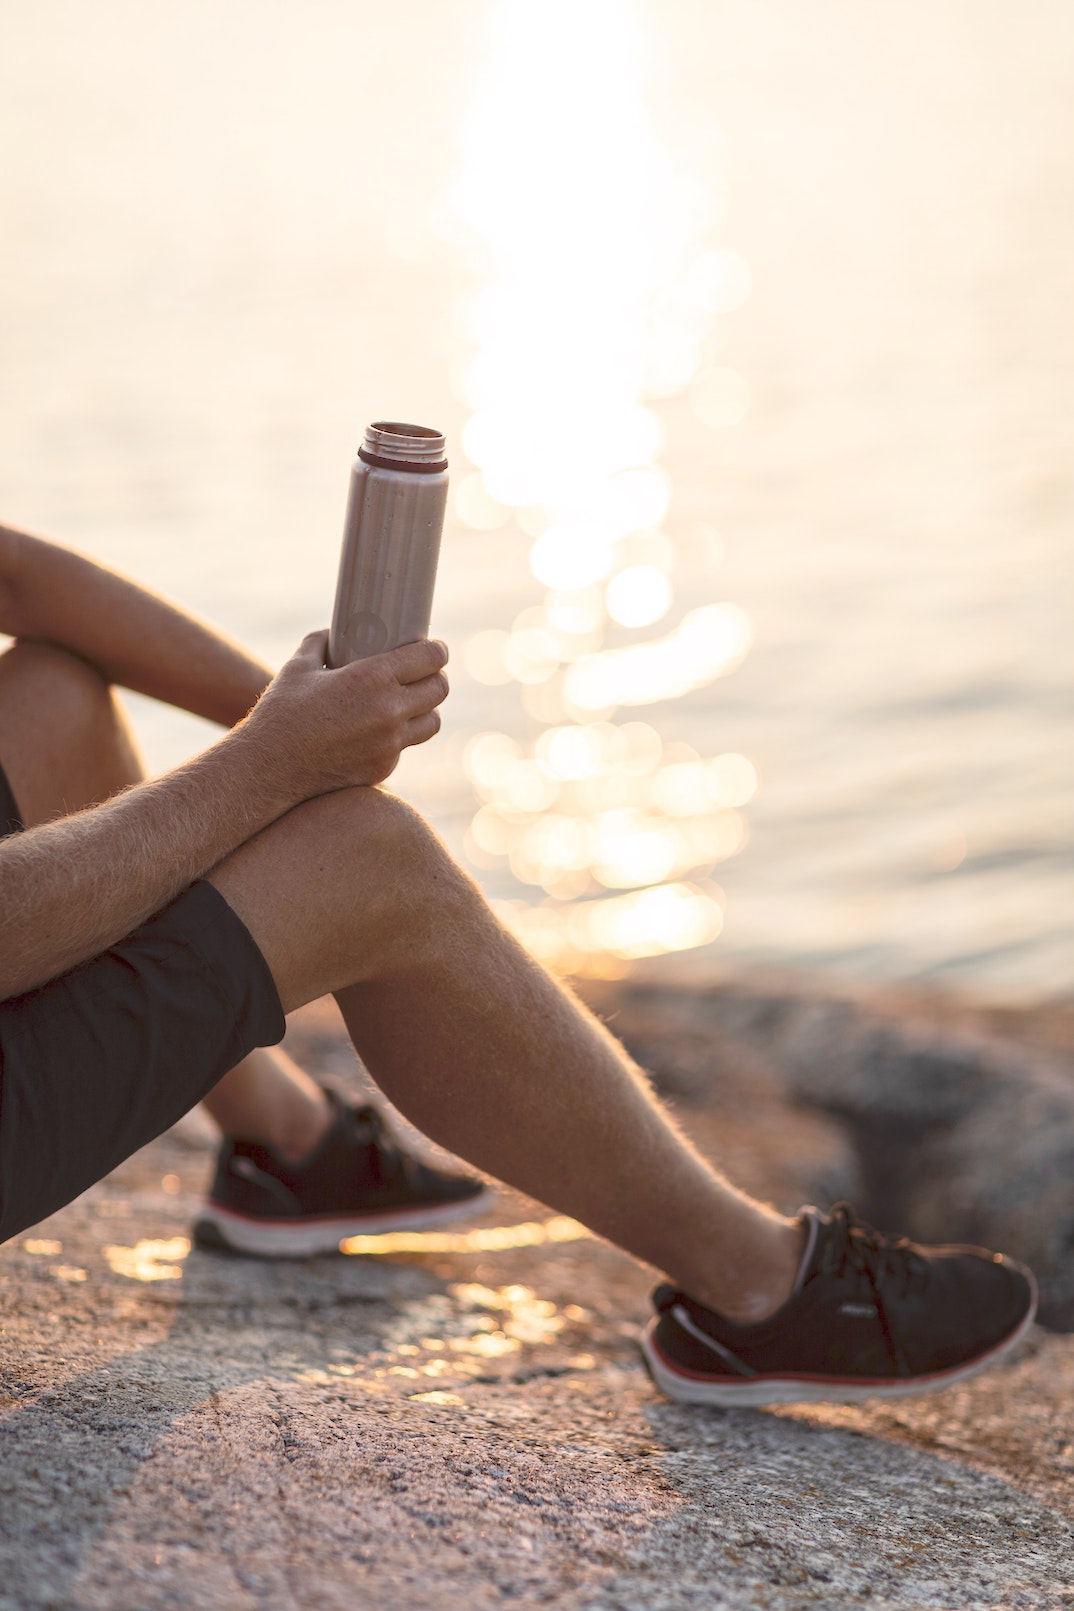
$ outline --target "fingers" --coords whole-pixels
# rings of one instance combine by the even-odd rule
[[[303,663],[311,667],[324,667],[327,661],[328,643],[329,635],[327,629],[318,629],[305,635],[295,653],[291,657],[292,661]]]
[[[440,640],[421,639],[369,659],[382,661],[396,681],[403,685],[410,685],[434,674],[447,664],[449,656],[447,645]],[[292,661],[312,667],[325,667],[327,663],[328,641],[328,629],[318,629],[305,635],[298,648],[291,657]],[[359,666],[368,662],[353,662]]]
[[[407,685],[401,690],[404,711],[411,718],[429,711],[446,699],[450,690],[448,680],[442,671]]]
[[[383,658],[400,684],[407,685],[421,681],[441,670],[448,662],[448,647],[440,641],[423,639],[387,652]]]
[[[448,648],[442,641],[422,639],[376,655],[360,658],[335,669],[333,675],[362,680],[371,676],[378,680],[385,679],[404,687],[423,681],[436,674],[448,661]],[[294,658],[297,662],[303,656],[315,660],[318,653],[327,654],[326,634],[317,633],[308,635]]]
[[[407,725],[405,742],[407,746],[414,746],[426,742],[440,732],[441,722],[439,711],[433,710],[411,718]]]
[[[440,642],[423,640],[327,670],[328,633],[322,630],[308,634],[256,709],[260,727],[283,752],[297,755],[295,785],[301,799],[327,788],[382,781],[393,771],[404,748],[429,741],[441,728],[437,708],[448,695],[449,685],[442,669],[447,660],[447,648]]]

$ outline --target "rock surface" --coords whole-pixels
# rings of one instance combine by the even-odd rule
[[[613,1250],[505,1191],[474,1234],[461,1230],[408,1252],[265,1265],[188,1251],[184,1239],[212,1157],[208,1128],[192,1117],[46,1224],[0,1250],[0,1608],[221,1611],[550,1607],[581,1611],[870,1607],[875,1611],[1041,1611],[1074,1604],[1074,1446],[1070,1435],[1074,1341],[1039,1330],[1001,1369],[936,1397],[848,1409],[712,1412],[673,1406],[656,1395],[640,1367],[633,1334],[646,1312],[650,1277]],[[1046,1034],[1041,1013],[1012,1023],[915,1004],[825,1003],[782,989],[676,991],[659,984],[602,989],[597,1004],[647,1059],[689,1131],[745,1184],[784,1205],[870,1191],[869,1124],[946,1126],[944,1145],[962,1181],[1009,1169],[1004,1144],[972,1140],[988,1111],[1034,1142],[1013,1095],[1017,1060],[1049,1072],[1040,1087],[1051,1133],[1065,1125],[1064,1014]],[[298,1054],[349,1083],[358,1077],[332,1021],[308,1013],[293,1033]],[[912,1199],[924,1215],[947,1211],[921,1172]],[[1059,1169],[1062,1146],[1053,1132],[1046,1156]],[[1060,1185],[1039,1175],[1030,1184],[1047,1194]]]

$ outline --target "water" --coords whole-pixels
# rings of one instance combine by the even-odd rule
[[[613,126],[623,159],[568,219],[534,177],[506,210],[473,125],[485,98],[519,62],[509,3],[414,4],[395,14],[364,4],[157,3],[43,1],[9,24],[0,74],[0,209],[7,243],[0,266],[0,505],[7,520],[52,533],[184,600],[277,662],[330,608],[349,461],[368,419],[409,417],[447,430],[460,489],[477,403],[469,363],[485,350],[497,411],[517,406],[538,370],[524,321],[474,322],[482,294],[512,274],[534,310],[555,308],[561,393],[541,402],[564,442],[577,433],[580,401],[615,394],[659,428],[634,459],[666,476],[668,551],[635,541],[635,561],[669,571],[674,599],[655,625],[609,628],[611,647],[662,636],[691,610],[726,600],[749,614],[753,643],[738,669],[677,699],[613,714],[656,727],[666,745],[747,756],[760,774],[745,847],[714,870],[727,902],[716,954],[890,978],[925,977],[1013,998],[1069,992],[1074,946],[1071,515],[1074,511],[1074,325],[1068,299],[1074,248],[1074,23],[1056,0],[1018,18],[996,0],[864,9],[841,0],[813,4],[578,4],[573,49],[551,50],[525,107],[537,150],[555,154],[555,131],[576,126],[579,162]],[[397,780],[462,850],[478,803],[461,765],[469,738],[492,728],[529,747],[553,719],[534,692],[480,683],[465,668],[466,643],[548,602],[527,558],[538,524],[476,509],[473,500],[450,520],[434,626],[455,645],[454,691],[442,739],[405,759]],[[708,315],[629,343],[644,298],[726,249],[748,266],[749,299],[709,297]],[[204,725],[135,701],[150,763],[168,765],[203,742]],[[498,897],[539,898],[489,857],[481,874]],[[603,239],[623,244],[612,264],[594,263],[598,203]],[[645,358],[664,380],[642,396],[630,365]]]

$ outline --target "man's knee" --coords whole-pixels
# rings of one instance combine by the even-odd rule
[[[440,923],[447,923],[455,906],[468,904],[473,892],[470,880],[451,858],[439,838],[420,813],[397,796],[375,787],[354,787],[311,801],[296,814],[303,819],[303,836],[351,909],[359,926],[386,939],[389,934],[410,935],[425,928],[435,912]]]
[[[422,887],[431,872],[448,859],[442,845],[422,815],[397,796],[378,787],[359,787],[341,790],[322,797],[299,809],[310,814],[310,829],[337,858],[341,868],[358,857],[379,882],[389,882],[400,892],[412,885]]]
[[[47,719],[52,728],[59,723],[70,736],[100,726],[113,718],[111,689],[98,672],[78,657],[51,645],[18,639],[0,658],[0,668],[5,704],[15,702]]]
[[[97,802],[138,779],[140,769],[136,750],[122,713],[107,682],[92,667],[74,655],[45,644],[21,640],[0,656],[0,762],[8,773],[25,820],[33,823]]]
[[[432,917],[446,917],[466,882],[421,817],[397,797],[375,788],[355,787],[315,798],[295,808],[215,867],[207,877],[251,932],[274,976],[286,1010],[323,993],[378,978],[413,963],[445,925]]]

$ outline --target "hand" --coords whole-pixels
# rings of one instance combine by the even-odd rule
[[[351,785],[380,783],[394,771],[403,748],[425,742],[440,730],[438,708],[450,689],[442,669],[448,660],[447,646],[433,639],[420,641],[334,669],[326,668],[328,632],[311,632],[267,688],[240,731],[264,747],[266,764],[282,769],[297,801]]]

